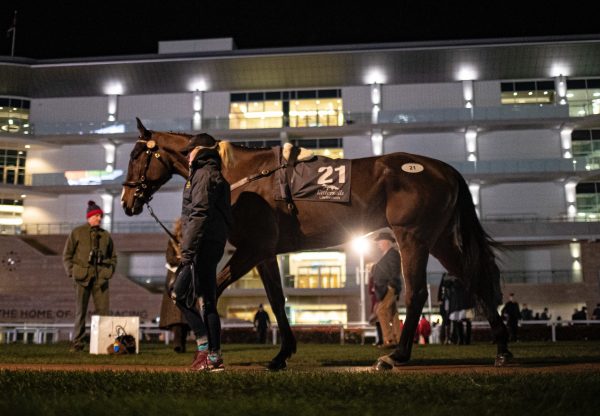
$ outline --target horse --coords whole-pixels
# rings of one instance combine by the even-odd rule
[[[234,221],[228,241],[237,249],[218,275],[218,294],[256,266],[281,332],[281,349],[268,365],[269,370],[285,369],[287,360],[296,352],[296,341],[285,313],[285,300],[276,258],[277,254],[336,246],[346,242],[358,234],[362,235],[386,227],[391,229],[399,246],[407,312],[399,343],[391,353],[378,359],[374,367],[379,370],[387,370],[407,363],[410,359],[415,331],[427,297],[426,268],[430,254],[437,258],[447,271],[461,280],[471,297],[488,319],[497,348],[495,366],[503,366],[513,357],[508,348],[508,331],[496,308],[501,303],[500,274],[494,251],[497,244],[484,230],[477,216],[467,183],[458,171],[442,161],[410,153],[396,153],[350,160],[352,176],[350,201],[346,203],[294,200],[292,209],[286,201],[274,198],[279,185],[274,172],[282,168],[272,148],[255,149],[235,145],[227,141],[218,141],[219,152],[223,161],[222,174],[232,186],[231,203]],[[139,137],[131,153],[121,198],[122,206],[127,216],[138,215],[155,192],[176,173],[187,179],[188,163],[182,152],[192,135],[184,133],[150,131],[137,119]]]

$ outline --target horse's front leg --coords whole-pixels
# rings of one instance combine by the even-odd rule
[[[283,369],[287,366],[286,361],[289,358],[296,352],[296,341],[290,326],[285,311],[285,298],[282,287],[279,268],[275,257],[273,256],[260,263],[257,267],[260,275],[269,301],[276,318],[281,336],[281,347],[280,351],[271,361],[267,367],[271,370],[279,370]]]
[[[237,249],[222,270],[217,274],[217,297],[219,297],[227,287],[239,279],[247,273],[263,259],[255,252],[249,249]]]
[[[379,358],[375,365],[376,370],[389,370],[398,365],[408,362],[410,358],[415,334],[423,308],[428,296],[426,281],[426,269],[429,253],[428,248],[410,234],[400,230],[396,227],[392,227],[400,248],[405,295],[406,309],[406,317],[398,346],[391,354]]]

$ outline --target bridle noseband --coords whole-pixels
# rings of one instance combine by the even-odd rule
[[[169,166],[159,152],[159,148],[154,140],[148,140],[140,136],[136,142],[137,143],[144,143],[146,146],[146,157],[142,175],[137,181],[126,181],[121,184],[126,187],[135,188],[134,194],[134,198],[139,198],[146,204],[152,200],[152,195],[146,196],[145,192],[149,187],[151,188],[156,185],[147,180],[147,174],[152,158],[153,157],[160,161],[167,169],[169,176],[165,182],[169,180],[172,175]]]

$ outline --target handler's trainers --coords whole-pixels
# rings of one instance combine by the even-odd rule
[[[207,366],[208,356],[208,350],[204,350],[200,351],[198,349],[195,353],[193,361],[190,368],[191,371],[205,371]]]
[[[223,360],[221,354],[219,353],[210,353],[206,361],[206,371],[211,372],[219,372],[224,370]]]

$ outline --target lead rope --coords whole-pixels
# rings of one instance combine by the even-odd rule
[[[177,240],[176,238],[167,228],[159,219],[156,215],[155,215],[153,210],[149,204],[149,202],[145,202],[149,213],[163,229],[173,241],[176,245],[177,244]]]

